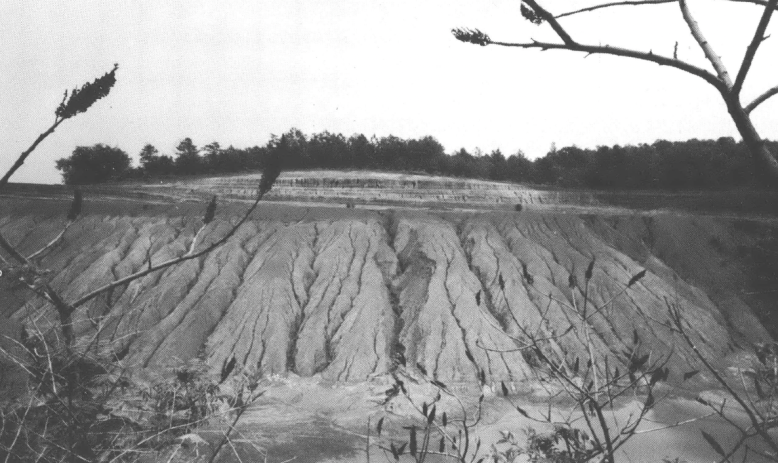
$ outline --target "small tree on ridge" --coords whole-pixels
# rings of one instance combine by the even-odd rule
[[[56,168],[62,172],[64,183],[70,185],[80,185],[105,182],[105,181],[118,178],[130,168],[131,160],[127,153],[117,147],[110,147],[104,144],[97,144],[93,146],[77,146],[70,157],[56,160]]]

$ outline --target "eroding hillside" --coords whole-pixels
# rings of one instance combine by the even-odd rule
[[[222,248],[206,256],[151,274],[90,302],[73,315],[78,338],[114,350],[137,371],[155,370],[200,356],[218,373],[232,363],[270,375],[291,373],[337,381],[359,381],[391,371],[396,361],[423,368],[436,379],[452,382],[475,382],[481,369],[489,381],[521,381],[532,377],[535,358],[518,348],[527,329],[551,339],[547,354],[556,357],[584,357],[583,325],[572,307],[581,308],[586,266],[594,259],[595,265],[588,291],[592,304],[602,309],[589,317],[596,356],[618,366],[638,333],[640,353],[670,357],[675,372],[686,369],[693,356],[665,324],[668,300],[680,304],[701,350],[711,359],[724,359],[744,344],[770,339],[772,300],[763,291],[775,263],[755,259],[755,251],[774,245],[775,225],[769,220],[732,219],[673,214],[584,215],[554,212],[518,212],[482,213],[347,209],[317,210],[302,207],[270,205],[261,207]],[[42,264],[51,270],[51,284],[71,300],[116,278],[186,252],[200,223],[199,204],[149,205],[142,202],[115,203],[110,207],[98,202],[66,233],[64,242],[43,259]],[[49,200],[16,200],[0,214],[0,231],[26,253],[49,241],[62,225],[61,210]],[[44,327],[55,320],[51,307],[5,279],[0,294],[4,316],[14,323]],[[197,239],[200,247],[224,235],[243,207],[239,204],[227,206]],[[647,268],[647,276],[628,289],[630,277]],[[572,325],[571,334],[556,339]]]

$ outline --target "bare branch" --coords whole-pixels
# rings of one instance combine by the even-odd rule
[[[16,161],[0,180],[0,189],[2,189],[8,182],[10,178],[24,163],[26,159],[45,138],[56,130],[57,127],[62,123],[63,119],[57,119],[51,127],[39,135],[32,145],[19,156]]]
[[[765,8],[752,40],[746,51],[732,91],[735,96],[739,93],[752,63],[757,50],[764,39],[764,34],[772,15],[773,11],[778,4],[778,0],[769,0],[768,4]]]
[[[15,260],[22,265],[30,265],[30,262],[9,243],[0,232],[0,247],[4,250]]]
[[[711,63],[719,78],[725,85],[728,91],[732,89],[733,85],[729,74],[720,57],[715,52],[701,31],[698,24],[692,16],[687,4],[685,0],[679,0],[679,3],[683,17],[689,28],[693,36],[703,51],[706,57]]]
[[[739,3],[750,3],[755,5],[766,6],[769,4],[769,0],[727,0],[727,1]],[[773,8],[776,9],[776,7]]]
[[[765,101],[774,95],[778,94],[778,86],[774,86],[776,87],[771,88],[755,99],[744,108],[744,110],[747,114],[754,110],[758,106]]]
[[[669,424],[663,424],[660,426],[652,428],[640,430],[633,433],[636,435],[645,434],[658,431],[661,431],[678,427],[688,424],[703,420],[716,415],[716,412],[711,412],[701,416],[695,417]],[[653,423],[658,423],[654,421],[646,419],[646,421]]]
[[[34,261],[38,258],[40,258],[58,244],[62,241],[65,234],[70,227],[75,221],[68,220],[63,228],[59,234],[47,244],[43,247],[26,258],[30,261]]]
[[[554,16],[537,3],[535,0],[524,0],[524,2],[532,8],[538,16],[549,23],[552,28],[564,43],[568,45],[574,45],[576,43],[566,31],[559,23]]]
[[[619,47],[585,45],[576,43],[571,45],[545,42],[515,43],[490,41],[489,44],[510,47],[547,50],[554,49],[581,52],[592,54],[604,54],[622,57],[626,57],[655,63],[661,65],[675,68],[696,76],[701,78],[712,85],[721,92],[729,90],[722,81],[710,72],[706,70],[680,60],[667,57],[652,53],[647,53]]]
[[[683,327],[682,323],[682,319],[679,308],[671,303],[666,299],[665,302],[668,308],[671,319],[687,344],[709,372],[713,375],[716,380],[741,407],[748,417],[754,429],[774,451],[778,452],[778,443],[771,438],[754,412],[732,388],[729,384],[709,362],[703,354],[699,350]]]
[[[263,197],[265,193],[261,187],[257,197],[238,223],[231,228],[229,232],[220,239],[206,248],[195,253],[189,252],[182,257],[171,259],[157,265],[147,267],[146,269],[132,274],[101,287],[85,295],[73,303],[70,307],[74,310],[94,298],[103,293],[159,270],[175,265],[188,260],[194,259],[209,253],[219,247],[227,241],[249,217]]]
[[[207,222],[205,222],[195,234],[191,243],[188,251],[185,255],[191,255],[194,251],[198,243],[198,239],[200,236],[204,231],[207,226]]]
[[[633,1],[626,1],[614,2],[596,5],[560,14],[554,17],[557,19],[591,11],[619,6],[627,6],[650,5],[673,3],[677,2],[679,0],[637,0]]]
[[[51,303],[55,308],[60,318],[63,334],[68,345],[70,345],[73,339],[71,316],[73,310],[51,286],[45,281],[40,285],[27,281],[23,280],[26,285],[38,295]],[[0,234],[0,247],[10,254],[12,258],[22,265],[32,270],[36,277],[39,277],[42,272],[20,253]]]

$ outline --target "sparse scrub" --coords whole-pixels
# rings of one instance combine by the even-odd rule
[[[542,462],[565,463],[582,463],[590,460],[593,441],[584,431],[564,425],[554,425],[552,432],[540,433],[530,426],[525,431],[525,443],[520,443],[516,437],[510,432],[504,431],[492,450],[492,460],[499,462],[511,462],[525,455],[528,462],[535,463]],[[499,451],[498,446],[506,447]]]
[[[389,407],[399,401],[410,406],[410,416],[400,416],[399,419],[411,419],[411,424],[401,427],[407,438],[382,437],[382,431],[391,426],[384,415],[375,423],[377,442],[373,444],[370,439],[370,421],[368,421],[368,428],[366,453],[369,459],[370,446],[377,445],[390,460],[399,461],[403,455],[408,455],[417,463],[423,463],[430,456],[463,463],[483,462],[484,458],[481,454],[481,439],[472,435],[482,419],[484,395],[480,395],[476,404],[469,408],[456,393],[451,391],[446,384],[428,377],[422,365],[417,365],[416,371],[411,371],[401,364],[397,364],[397,370],[392,374],[393,384],[385,393],[384,405],[388,415],[392,414]],[[412,384],[419,383],[433,391],[430,397],[419,397],[410,390]],[[457,411],[451,415],[444,410],[447,405]]]
[[[773,460],[777,454],[748,447],[748,439],[762,439],[769,449],[777,445],[768,431],[778,427],[777,409],[774,398],[778,387],[778,348],[771,344],[759,346],[755,352],[756,358],[754,365],[737,373],[743,392],[730,385],[725,377],[696,347],[677,306],[668,303],[671,323],[706,369],[750,418],[750,425],[740,427],[732,418],[732,410],[724,404],[698,398],[698,402],[710,408],[710,413],[676,423],[655,426],[647,430],[639,429],[649,413],[672,389],[660,395],[659,384],[667,381],[671,373],[667,363],[670,357],[641,351],[642,340],[636,330],[633,334],[632,347],[621,354],[618,365],[603,364],[594,352],[588,325],[592,316],[605,310],[607,303],[595,307],[588,296],[594,265],[593,260],[584,273],[584,285],[580,287],[572,271],[568,284],[573,298],[566,308],[581,321],[587,353],[583,358],[559,358],[548,344],[573,333],[574,327],[552,337],[540,336],[538,327],[519,324],[523,335],[514,339],[518,349],[525,350],[534,361],[540,383],[550,382],[547,387],[550,397],[547,412],[524,408],[515,402],[505,382],[499,385],[501,396],[523,417],[538,424],[543,430],[527,427],[522,437],[506,430],[490,448],[481,448],[480,441],[471,442],[479,424],[484,396],[480,395],[474,419],[440,419],[441,397],[449,396],[461,404],[460,397],[446,389],[446,385],[427,377],[422,367],[417,365],[420,375],[398,363],[392,387],[386,391],[386,404],[400,399],[411,405],[410,414],[415,423],[402,428],[408,433],[405,439],[386,438],[377,445],[398,462],[405,453],[418,463],[432,455],[459,462],[490,461],[509,463],[519,461],[568,463],[593,461],[615,463],[617,452],[629,441],[645,433],[692,423],[716,415],[733,425],[742,438],[731,448],[724,448],[714,437],[702,431],[701,437],[727,462],[739,451]],[[638,403],[636,411],[621,423],[615,417],[615,410],[630,398]],[[434,388],[436,394],[414,394],[410,385],[421,383]],[[647,273],[643,270],[632,277],[616,297],[641,280]],[[692,370],[679,375],[683,383],[695,377],[700,370]],[[386,426],[383,417],[375,430],[380,438],[382,426]],[[530,286],[535,285],[532,275],[524,274]],[[482,387],[486,383],[481,371]],[[429,443],[440,442],[437,448]],[[548,322],[545,316],[539,323]],[[462,414],[467,416],[463,405]]]
[[[209,371],[205,363],[198,359],[160,373],[151,382],[138,382],[128,376],[120,361],[78,349],[53,349],[51,341],[43,340],[43,333],[38,332],[24,340],[30,355],[25,359],[14,359],[30,373],[27,394],[4,406],[0,436],[0,457],[7,461],[52,461],[136,461],[141,455],[170,451],[180,439],[206,423],[215,424],[228,421],[233,415],[240,414],[261,394],[253,377],[237,374],[226,390]],[[220,447],[209,447],[215,455]]]
[[[73,329],[72,316],[77,309],[96,297],[152,273],[210,253],[225,243],[249,217],[280,174],[280,161],[270,157],[260,180],[256,199],[239,221],[217,240],[205,245],[198,238],[207,225],[214,220],[217,205],[215,196],[207,207],[200,227],[185,254],[156,264],[148,254],[142,269],[104,285],[74,301],[68,301],[49,282],[51,271],[40,266],[42,258],[65,240],[65,233],[82,212],[82,193],[77,189],[63,230],[46,245],[26,256],[0,234],[0,275],[15,284],[19,284],[49,304],[58,316],[57,321],[41,329],[33,315],[27,319],[19,337],[5,336],[2,344],[14,346],[14,351],[0,347],[0,359],[26,374],[26,388],[12,392],[0,411],[0,458],[4,463],[29,461],[48,462],[134,461],[142,454],[161,450],[211,418],[219,416],[235,417],[211,453],[211,462],[218,455],[246,408],[262,394],[254,377],[243,374],[233,376],[231,394],[221,390],[226,378],[217,381],[208,375],[203,361],[196,361],[183,365],[145,385],[132,378],[127,367],[108,345],[101,344],[101,334],[109,324],[102,318],[90,318],[95,333],[86,339],[77,339]],[[107,96],[115,81],[116,65],[112,71],[65,96],[57,110],[54,124],[37,138],[0,180],[0,188],[5,187],[11,177],[38,145],[65,120],[87,110],[97,99]]]
[[[530,461],[575,462],[599,461],[614,463],[616,452],[635,435],[647,414],[661,398],[656,396],[656,386],[671,374],[666,364],[668,359],[641,352],[639,335],[634,331],[632,348],[622,354],[623,371],[616,365],[601,364],[595,353],[589,326],[591,317],[603,311],[608,304],[594,306],[590,300],[589,289],[595,263],[593,259],[584,273],[584,287],[580,288],[572,271],[569,282],[573,302],[566,307],[581,321],[587,352],[586,358],[557,358],[548,343],[573,333],[574,324],[558,336],[548,337],[539,336],[539,327],[529,327],[515,320],[522,331],[522,337],[513,338],[518,350],[525,351],[535,359],[537,380],[551,382],[554,386],[550,400],[565,399],[572,402],[572,411],[553,411],[551,401],[546,414],[528,411],[513,402],[505,382],[500,385],[502,396],[519,413],[527,419],[552,428],[552,432],[538,432],[531,428],[527,430],[527,444],[522,446],[513,434],[507,433],[490,449],[482,452],[480,439],[472,443],[473,429],[479,425],[484,394],[480,395],[475,418],[468,421],[465,406],[460,406],[464,418],[457,420],[453,436],[437,421],[435,411],[442,394],[448,394],[461,404],[461,400],[438,381],[425,378],[428,383],[439,389],[433,401],[418,405],[403,381],[395,374],[393,387],[386,391],[387,401],[400,397],[404,398],[423,421],[419,427],[409,426],[409,439],[398,446],[391,442],[387,449],[396,460],[408,449],[417,462],[425,461],[426,455],[438,455],[464,463],[488,459],[498,462],[513,462],[525,457]],[[638,413],[622,423],[609,421],[619,400],[631,395],[642,397]],[[625,285],[622,294],[646,275],[645,270],[633,276]],[[437,451],[428,446],[432,436],[441,440]],[[534,278],[525,271],[524,279],[532,286]],[[485,371],[479,373],[482,387],[486,386]],[[456,442],[455,435],[459,436],[459,447],[448,447]],[[424,378],[424,368],[417,366]],[[400,365],[399,371],[405,371],[405,365]],[[544,315],[540,323],[549,321]]]
[[[732,461],[738,451],[743,451],[743,461],[748,461],[749,455],[761,457],[769,461],[778,461],[778,439],[774,432],[778,427],[778,345],[771,343],[755,345],[754,350],[755,359],[750,366],[737,366],[733,375],[718,370],[712,363],[699,349],[688,333],[689,322],[683,317],[679,303],[675,301],[666,301],[669,317],[668,324],[681,335],[683,339],[692,350],[706,372],[710,374],[727,395],[720,403],[698,396],[697,401],[711,410],[711,414],[719,417],[731,426],[739,437],[736,443],[728,448],[723,445],[713,436],[701,430],[702,437],[721,458],[721,462]],[[740,424],[732,417],[740,411],[744,412],[748,420],[747,424]],[[763,445],[765,449],[756,448],[749,440],[755,440]],[[686,375],[695,375],[699,370],[694,370]]]
[[[513,435],[505,436],[492,450],[492,457],[499,461],[511,462],[523,455],[531,461],[575,462],[597,461],[615,463],[615,453],[634,436],[647,414],[661,398],[656,396],[656,386],[668,378],[670,371],[666,365],[669,358],[642,352],[639,334],[634,330],[631,348],[622,353],[618,363],[626,368],[620,372],[619,365],[609,365],[608,357],[598,358],[593,345],[590,323],[592,317],[604,311],[610,303],[595,306],[590,299],[589,291],[595,264],[593,259],[584,273],[584,286],[580,287],[574,271],[569,272],[568,286],[571,292],[571,303],[559,301],[580,323],[586,354],[584,358],[558,358],[549,344],[572,334],[576,327],[572,325],[560,334],[548,337],[540,334],[540,325],[548,320],[544,317],[535,328],[515,320],[523,335],[513,339],[518,349],[532,353],[540,367],[538,372],[542,377],[550,380],[557,390],[552,392],[552,401],[563,398],[572,402],[572,410],[552,412],[551,402],[547,413],[532,413],[513,403],[504,384],[501,389],[505,398],[525,418],[552,428],[552,432],[538,432],[531,428],[527,430],[527,444],[521,447]],[[609,421],[619,400],[631,396],[642,396],[639,411],[625,422]],[[646,273],[644,269],[632,277],[614,297],[618,297],[643,278]],[[525,271],[524,277],[529,285],[534,287],[534,277]]]
[[[589,356],[585,368],[578,357],[573,362],[551,358],[543,345],[552,339],[539,338],[528,329],[521,329],[527,341],[520,348],[530,349],[540,361],[545,377],[552,379],[561,389],[559,394],[572,400],[579,413],[553,415],[550,403],[548,413],[532,415],[516,404],[512,404],[524,417],[551,427],[551,432],[539,432],[530,427],[525,430],[526,442],[522,443],[514,434],[506,431],[491,451],[490,458],[502,462],[520,461],[522,457],[531,462],[551,462],[566,463],[596,461],[614,463],[616,451],[628,441],[642,433],[671,428],[716,415],[733,427],[740,437],[733,446],[726,448],[712,435],[701,430],[701,436],[721,458],[720,462],[731,461],[740,451],[744,462],[751,455],[774,461],[778,456],[778,441],[771,432],[778,427],[778,407],[775,400],[778,389],[778,346],[774,343],[761,344],[754,347],[755,359],[750,368],[737,367],[734,380],[738,385],[730,384],[727,375],[702,354],[688,332],[688,322],[684,319],[678,302],[666,301],[669,318],[667,325],[680,335],[699,361],[704,371],[711,375],[737,407],[727,406],[727,399],[717,402],[698,396],[697,401],[711,410],[708,414],[680,422],[663,425],[644,431],[637,430],[648,414],[666,395],[657,398],[656,385],[669,379],[670,371],[666,364],[668,358],[651,360],[651,353],[639,354],[640,339],[636,331],[633,337],[633,349],[623,353],[627,371],[611,370],[605,362],[603,371],[598,371],[588,332],[587,318],[603,310],[605,305],[588,310],[588,287],[594,264],[593,260],[585,274],[584,290],[578,288],[574,278],[570,279],[570,290],[578,290],[582,298],[582,304],[576,304],[575,295],[570,309],[583,321]],[[617,400],[630,395],[644,397],[637,413],[625,423],[609,422],[608,415],[613,412]],[[748,418],[748,424],[740,425],[734,417],[740,409]],[[683,373],[682,382],[694,378],[701,370],[694,369]],[[645,270],[632,277],[625,290],[644,277]],[[750,442],[755,439],[768,450],[756,448]],[[503,384],[503,393],[510,402],[508,391]],[[585,424],[586,433],[579,428]],[[666,461],[682,462],[678,459]]]

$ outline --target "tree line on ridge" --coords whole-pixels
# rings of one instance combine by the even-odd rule
[[[379,138],[356,134],[348,137],[326,131],[308,136],[296,128],[279,136],[273,135],[265,145],[246,148],[223,147],[216,141],[199,148],[190,138],[183,139],[171,155],[161,154],[157,148],[148,143],[139,153],[140,165],[133,168],[130,156],[121,149],[102,144],[76,147],[70,157],[59,159],[56,163],[65,184],[87,184],[129,179],[144,180],[168,177],[229,174],[260,170],[273,155],[280,155],[286,169],[361,169],[412,172],[571,188],[618,189],[718,189],[760,185],[755,172],[753,160],[744,144],[728,136],[714,140],[692,140],[677,142],[659,140],[651,144],[603,146],[592,149],[571,146],[557,149],[553,146],[545,156],[534,160],[528,160],[520,150],[506,157],[499,149],[484,154],[478,147],[472,153],[463,148],[449,154],[433,136],[404,139],[392,135]],[[771,149],[778,149],[778,142],[768,142]]]

